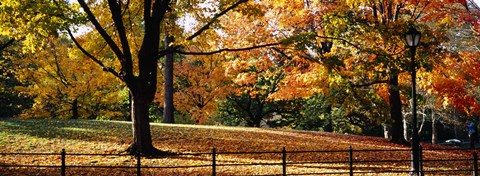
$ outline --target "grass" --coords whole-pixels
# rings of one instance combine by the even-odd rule
[[[283,129],[269,129],[211,126],[151,124],[154,145],[161,150],[183,154],[205,152],[211,152],[213,147],[218,152],[240,152],[281,151],[284,146],[289,151],[348,150],[351,145],[354,150],[367,149],[398,149],[402,151],[386,152],[379,151],[361,152],[355,151],[354,160],[382,160],[403,159],[408,160],[410,156],[409,147],[390,143],[386,139],[380,138],[351,135],[340,135],[329,133],[287,130]],[[28,152],[41,153],[60,153],[61,149],[65,149],[67,153],[119,154],[128,146],[132,139],[131,123],[125,122],[74,120],[27,120],[9,119],[0,121],[0,153]],[[324,163],[294,164],[290,162],[311,162],[341,160],[348,161],[348,152],[310,153],[303,153],[288,153],[287,159],[289,163],[287,173],[292,174],[329,172],[348,172],[348,164],[338,163]],[[13,175],[60,175],[60,168],[1,167],[1,165],[21,164],[34,165],[60,165],[59,155],[46,156],[0,155],[0,174]],[[67,165],[82,166],[135,166],[136,161],[134,157],[128,156],[99,156],[67,155]],[[153,166],[211,165],[211,155],[180,155],[163,158],[142,158],[142,165]],[[282,156],[277,152],[267,154],[219,154],[216,164],[281,163]],[[282,174],[282,167],[278,165],[263,165],[261,166],[227,166],[217,167],[217,175],[245,175],[268,174]],[[116,169],[69,167],[66,175],[135,175],[135,169]],[[149,175],[211,175],[211,167],[199,167],[197,168],[162,169],[142,169],[142,174]],[[409,170],[410,162],[372,162],[370,163],[354,163],[355,171]],[[459,150],[425,150],[423,155],[425,160],[438,159],[450,159],[471,158],[471,151]],[[425,162],[424,166],[425,170],[466,170],[471,169],[471,161],[457,161],[455,162]],[[464,175],[470,172],[458,172],[456,173],[432,173],[432,175]],[[425,144],[424,149],[437,149],[445,147]],[[390,173],[390,175],[400,175],[403,173]],[[371,175],[389,175],[376,173]]]

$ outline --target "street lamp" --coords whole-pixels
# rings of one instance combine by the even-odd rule
[[[417,109],[416,92],[416,75],[415,58],[416,48],[420,41],[421,33],[412,26],[405,34],[405,38],[408,46],[410,50],[411,58],[411,66],[412,88],[412,138],[411,142],[412,152],[412,161],[411,165],[413,174],[416,175],[420,175],[420,161],[419,140],[417,124],[417,114],[416,107]]]

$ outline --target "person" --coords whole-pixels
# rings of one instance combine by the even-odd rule
[[[470,148],[473,149],[475,148],[475,142],[477,139],[477,129],[474,123],[474,122],[469,121],[471,122],[467,122],[467,131],[469,136],[470,144]]]

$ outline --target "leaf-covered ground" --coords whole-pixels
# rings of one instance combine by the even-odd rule
[[[273,129],[183,125],[152,124],[152,132],[154,145],[162,150],[181,154],[174,156],[159,158],[142,158],[142,166],[159,167],[202,165],[207,167],[180,168],[176,169],[166,168],[147,168],[141,170],[143,175],[211,175],[212,156],[208,154],[197,154],[211,152],[214,147],[217,153],[217,175],[259,175],[282,174],[282,153],[252,154],[237,154],[224,152],[281,152],[284,146],[287,151],[287,174],[306,174],[340,172],[348,172],[349,163],[326,163],[332,161],[348,161],[349,154],[348,150],[352,145],[354,161],[393,160],[410,159],[409,147],[393,144],[382,138],[314,132]],[[0,121],[0,153],[55,153],[59,155],[38,155],[34,156],[18,155],[0,155],[0,175],[60,175],[60,168],[56,167],[48,168],[26,167],[1,167],[5,165],[23,164],[30,165],[54,165],[59,166],[61,162],[60,152],[64,148],[68,154],[82,154],[86,153],[103,154],[121,154],[131,141],[132,135],[131,124],[127,122],[73,120],[22,120],[10,119]],[[135,175],[137,170],[130,168],[117,168],[81,167],[84,166],[135,166],[136,162],[135,158],[130,156],[103,156],[81,155],[67,155],[66,162],[67,166],[77,166],[66,168],[67,175]],[[431,150],[445,147],[425,144],[423,155],[425,160],[465,159],[471,158],[472,150]],[[353,166],[356,172],[386,171],[390,170],[405,171],[410,169],[410,162],[356,162]],[[472,169],[471,161],[461,161],[451,162],[424,162],[424,170],[467,170]],[[464,175],[472,172],[427,172],[426,175]],[[407,173],[375,173],[369,175],[406,175]],[[319,151],[326,150],[335,152],[298,152],[301,151]],[[400,150],[393,152],[377,151],[379,150]],[[263,163],[264,165],[251,166],[252,163]],[[355,151],[363,149],[374,151]],[[229,164],[242,164],[236,166]]]

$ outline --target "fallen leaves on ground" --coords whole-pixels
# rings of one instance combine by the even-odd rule
[[[217,175],[281,175],[283,170],[282,165],[282,151],[284,146],[287,152],[287,174],[322,175],[343,173],[348,175],[349,169],[349,147],[353,149],[353,167],[355,172],[365,172],[355,175],[406,175],[410,168],[410,154],[409,147],[391,143],[382,138],[352,135],[341,135],[330,133],[273,129],[232,127],[212,126],[180,125],[151,124],[154,145],[162,150],[179,153],[179,155],[161,158],[141,158],[142,168],[141,175],[211,175],[213,157],[210,153],[214,147],[216,151],[216,167]],[[0,172],[9,175],[60,175],[61,171],[59,167],[3,167],[2,165],[46,165],[61,166],[61,150],[66,150],[67,175],[133,175],[137,174],[135,157],[121,154],[131,140],[131,124],[127,122],[72,120],[26,120],[11,119],[0,121],[0,153],[42,153],[55,155],[0,155]],[[472,158],[472,150],[442,150],[449,147],[434,145],[424,144],[423,159],[423,167],[427,175],[464,175],[472,172],[432,172],[439,170],[472,170],[472,161],[468,160],[448,161],[436,161],[448,159],[467,159]],[[120,154],[111,156],[107,155],[80,155],[83,154]],[[125,168],[105,168],[112,166]]]

